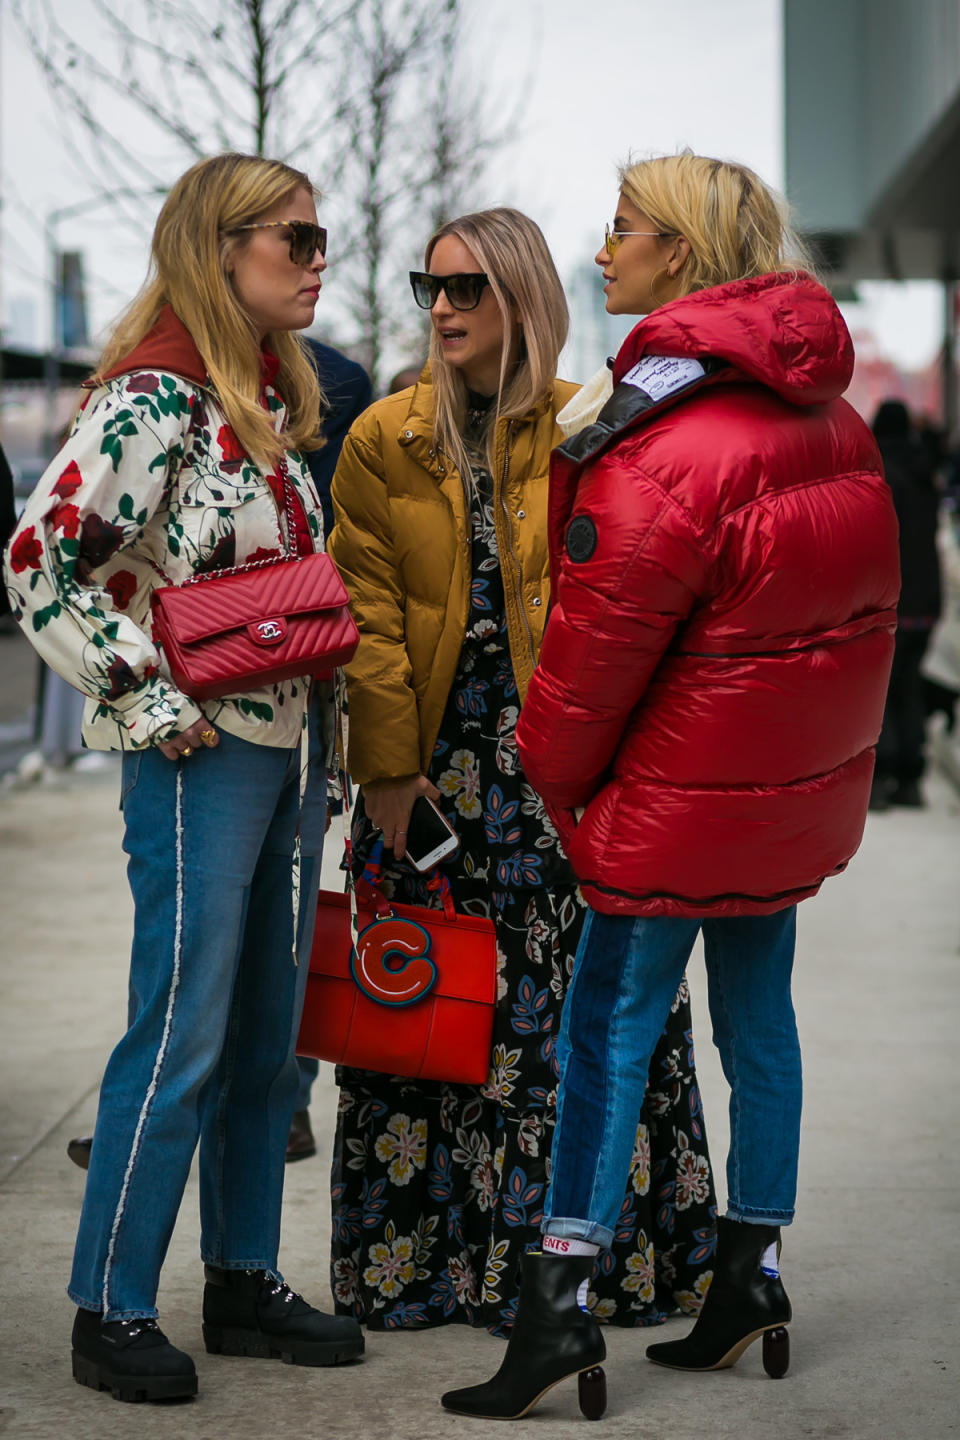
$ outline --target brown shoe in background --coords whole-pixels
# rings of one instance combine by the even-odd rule
[[[286,1151],[286,1159],[287,1163],[316,1155],[316,1145],[310,1122],[308,1110],[299,1110],[294,1112],[289,1133]]]
[[[68,1157],[79,1167],[84,1170],[88,1170],[93,1136],[79,1138],[74,1138],[68,1141],[67,1150]]]

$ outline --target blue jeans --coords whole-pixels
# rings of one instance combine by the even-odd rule
[[[731,1091],[727,1215],[734,1220],[779,1225],[792,1221],[796,1195],[802,1091],[800,1053],[790,988],[795,942],[796,906],[765,916],[699,919],[606,915],[591,910],[584,927],[563,1012],[558,1047],[560,1073],[551,1178],[545,1204],[543,1232],[611,1245],[618,1220],[653,1050],[664,1026],[700,928],[703,934],[713,1035]]]
[[[75,1303],[113,1320],[155,1316],[158,1280],[198,1140],[202,1259],[223,1268],[277,1270],[285,1149],[298,1081],[294,1050],[306,981],[325,826],[325,764],[316,706],[312,708],[307,792],[300,807],[300,750],[263,747],[221,731],[219,746],[171,763],[154,748],[125,754],[121,791],[128,875],[136,909],[130,975],[130,1026],[109,1059],[102,1086],[69,1293]],[[293,855],[299,820],[301,854],[297,966],[293,954]]]

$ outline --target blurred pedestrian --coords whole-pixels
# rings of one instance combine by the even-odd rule
[[[647,1348],[648,1358],[681,1370],[726,1368],[762,1332],[770,1374],[786,1370],[790,1305],[778,1273],[780,1231],[794,1216],[801,1102],[800,1053],[790,991],[797,904],[848,863],[861,838],[892,650],[898,580],[895,516],[870,433],[841,396],[852,376],[853,350],[839,310],[806,268],[775,196],[747,169],[686,152],[624,167],[615,221],[598,253],[609,313],[643,316],[615,358],[613,395],[594,424],[560,449],[551,470],[551,618],[517,731],[521,762],[547,805],[590,905],[563,1014],[557,1116],[542,1252],[526,1255],[518,1318],[502,1366],[491,1381],[444,1395],[445,1408],[474,1416],[519,1419],[561,1378],[581,1371],[581,1407],[595,1419],[605,1405],[602,1334],[577,1303],[598,1251],[613,1241],[651,1054],[698,934],[703,933],[713,1033],[732,1092],[727,1214],[719,1222],[712,1282],[691,1334]]]
[[[323,1315],[289,1289],[277,1267],[285,1145],[298,1081],[293,1049],[304,986],[325,826],[325,756],[331,725],[331,687],[297,678],[200,706],[177,688],[151,638],[152,590],[241,562],[323,547],[319,500],[298,451],[316,443],[321,396],[308,354],[292,332],[312,323],[326,245],[308,177],[277,161],[230,154],[199,162],[174,185],[156,221],[149,281],[113,331],[70,436],[31,496],[7,554],[7,574],[14,610],[45,660],[89,696],[83,733],[91,748],[121,750],[124,841],[135,911],[130,981],[131,1021],[105,1072],[69,1291],[78,1308],[73,1331],[73,1372],[77,1381],[122,1400],[163,1399],[197,1392],[193,1359],[171,1345],[157,1324],[159,1274],[199,1138],[204,1343],[210,1352],[275,1357],[314,1366],[358,1356],[364,1341],[354,1321]]]
[[[324,520],[324,533],[329,536],[334,524],[331,491],[333,478],[344,440],[353,423],[373,402],[371,381],[364,367],[330,345],[308,338],[307,343],[312,354],[325,403],[322,425],[324,444],[321,448],[307,452],[305,457],[321,500]]]
[[[359,866],[381,834],[393,858],[384,870],[384,888],[405,902],[435,903],[425,879],[403,862],[410,807],[420,794],[437,799],[460,838],[460,852],[440,866],[459,910],[493,918],[497,938],[499,986],[489,1078],[480,1086],[426,1082],[343,1068],[333,1170],[333,1278],[337,1304],[378,1330],[467,1322],[504,1334],[514,1320],[519,1255],[538,1240],[554,1121],[555,1035],[585,910],[552,825],[517,760],[513,733],[542,637],[548,592],[547,473],[550,451],[560,438],[556,414],[577,388],[554,377],[567,326],[566,304],[550,253],[535,222],[515,210],[494,208],[445,224],[427,244],[425,270],[411,275],[415,299],[432,317],[429,365],[415,386],[379,401],[351,429],[332,488],[337,522],[329,544],[349,589],[362,639],[349,673],[349,769],[360,786],[354,814],[354,853]],[[661,1024],[647,1102],[640,1096],[633,1119],[632,1162],[621,1180],[615,1241],[592,1281],[590,1304],[602,1319],[626,1326],[656,1323],[677,1308],[696,1309],[706,1280],[715,1204],[693,1056],[688,992],[678,974],[672,1011]]]
[[[924,804],[920,783],[925,767],[925,730],[927,706],[921,667],[943,604],[937,536],[940,499],[937,477],[940,449],[931,442],[929,428],[919,433],[905,404],[892,398],[879,405],[872,424],[899,521],[899,548],[902,580],[894,658],[877,753],[876,769],[870,804],[873,811],[893,804],[918,808]]]
[[[372,402],[371,382],[364,368],[333,347],[307,337],[325,402],[322,425],[324,446],[307,452],[305,458],[321,502],[325,534],[329,535],[333,527],[331,488],[333,477],[344,439],[353,423]],[[299,1082],[286,1149],[287,1163],[314,1156],[317,1148],[309,1113],[313,1085],[319,1072],[319,1062],[313,1057],[297,1056]],[[339,813],[342,808],[342,801],[331,801],[331,809]]]
[[[422,367],[410,366],[402,369],[395,373],[389,382],[387,390],[387,394],[393,394],[411,387],[417,384],[420,378]]]
[[[928,720],[938,712],[943,714],[945,731],[951,735],[955,734],[957,725],[957,708],[960,701],[960,512],[946,504],[942,509],[938,533],[938,547],[943,594],[941,617],[931,636],[922,665],[926,712]]]
[[[12,471],[2,447],[0,445],[0,554],[4,550],[16,526],[14,480]],[[17,633],[17,627],[11,616],[11,608],[5,587],[0,587],[0,635]]]

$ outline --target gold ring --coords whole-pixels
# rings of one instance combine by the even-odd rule
[[[212,727],[201,731],[200,736],[201,742],[208,747],[213,746],[217,740],[217,733]]]
[[[188,744],[181,749],[179,753],[184,757],[190,756],[193,752],[193,747]]]

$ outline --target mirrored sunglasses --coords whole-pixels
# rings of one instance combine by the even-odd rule
[[[670,238],[676,232],[654,231],[641,232],[618,230],[612,230],[608,223],[605,228],[605,237],[604,248],[611,257],[623,239],[629,236],[643,236],[661,238]]]
[[[443,276],[435,276],[425,272],[408,272],[416,304],[424,310],[432,309],[443,290],[450,304],[456,311],[467,311],[476,308],[480,301],[484,288],[490,283],[487,274],[480,272],[460,273]]]

